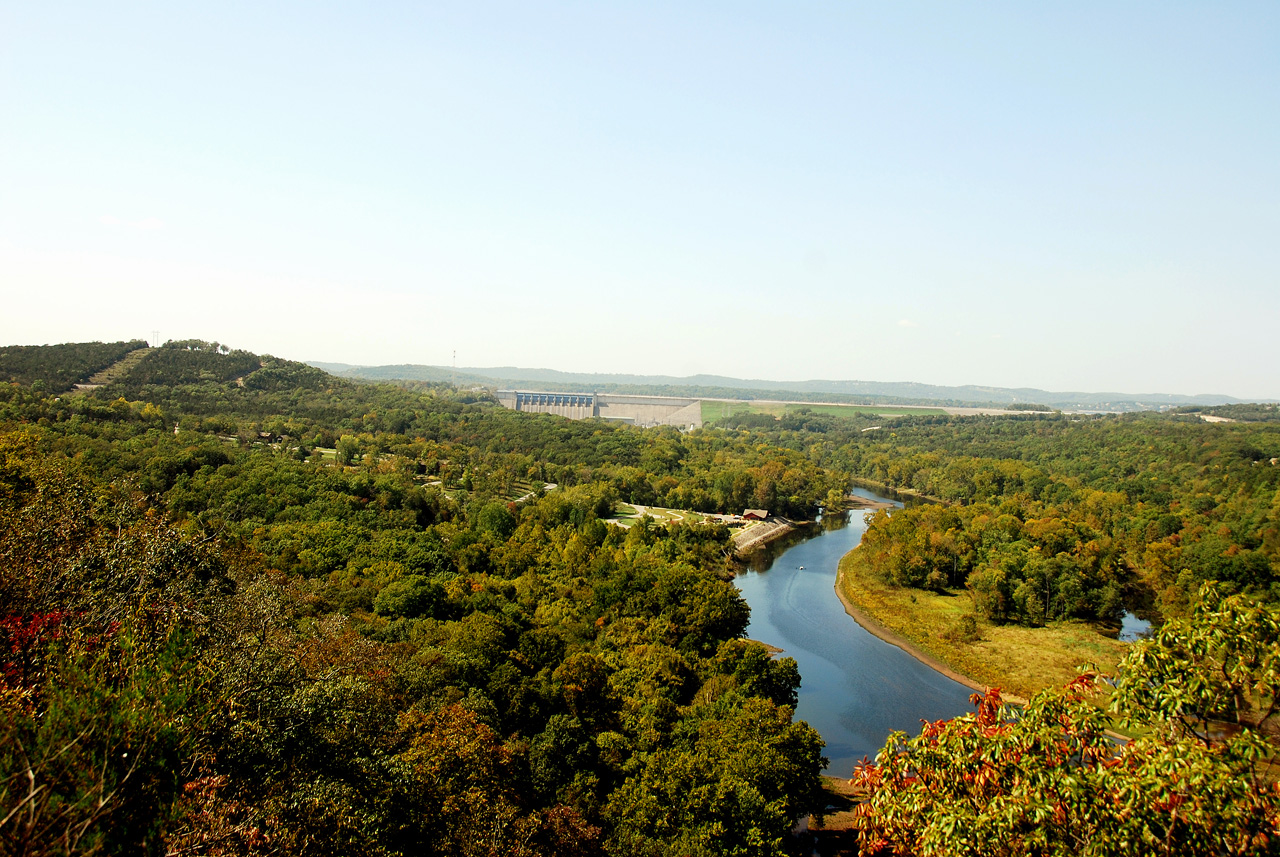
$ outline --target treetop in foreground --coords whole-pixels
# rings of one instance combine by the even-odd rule
[[[1169,622],[1154,639],[1138,643],[1111,683],[1087,672],[1061,689],[1040,691],[1023,708],[1005,704],[997,688],[974,696],[977,713],[926,725],[918,737],[893,733],[875,761],[858,766],[854,781],[870,793],[856,820],[863,854],[941,855],[1203,855],[1280,853],[1280,789],[1273,763],[1276,747],[1261,731],[1273,711],[1280,643],[1274,634],[1277,612],[1246,603],[1240,596],[1222,599],[1208,591],[1193,617]],[[1111,719],[1096,703],[1097,691],[1109,689],[1116,684],[1111,710],[1123,723],[1147,725],[1148,733],[1120,744],[1109,731]],[[1242,647],[1238,637],[1242,620],[1272,628]],[[1217,717],[1228,717],[1245,728],[1223,731]]]

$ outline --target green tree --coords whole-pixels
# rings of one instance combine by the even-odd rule
[[[175,632],[158,646],[132,623],[107,635],[63,634],[56,640],[28,640],[30,645],[50,645],[41,683],[22,694],[23,687],[0,679],[0,855],[125,853],[163,854],[167,833],[176,820],[174,809],[195,756],[211,703],[202,688],[201,667],[185,633]]]
[[[492,502],[483,506],[476,517],[476,526],[478,531],[491,534],[499,541],[505,541],[515,529],[516,519],[505,503],[497,502]]]
[[[350,435],[343,435],[338,440],[336,444],[336,455],[338,462],[344,465],[349,465],[359,458],[361,446],[358,440],[354,437]]]
[[[1004,704],[997,689],[974,697],[978,713],[930,724],[915,739],[895,732],[872,764],[859,766],[854,780],[870,793],[856,820],[863,853],[909,855],[1209,855],[1280,852],[1280,788],[1259,769],[1275,751],[1254,727],[1266,724],[1274,712],[1280,619],[1275,610],[1249,604],[1238,597],[1221,599],[1210,588],[1192,619],[1169,622],[1155,639],[1138,643],[1121,665],[1112,709],[1124,722],[1148,726],[1148,735],[1116,746],[1107,735],[1110,719],[1094,702],[1095,689],[1109,686],[1086,674],[1063,689],[1042,691],[1021,709]],[[1220,717],[1249,728],[1220,740],[1209,740],[1204,729]]]
[[[819,808],[822,794],[818,774],[824,764],[821,737],[804,722],[791,723],[791,710],[764,699],[729,694],[696,712],[696,719],[682,723],[672,744],[645,756],[632,776],[611,797],[606,813],[615,824],[613,853],[636,855],[721,855],[737,857],[761,857],[782,853],[797,818]]]
[[[446,593],[442,586],[421,575],[410,575],[399,580],[391,582],[378,593],[373,602],[374,611],[381,616],[411,618],[430,617],[435,616],[442,612],[446,601]]]
[[[1138,643],[1122,664],[1116,690],[1116,708],[1130,725],[1166,728],[1188,739],[1209,733],[1215,724],[1228,723],[1241,727],[1275,732],[1280,681],[1280,610],[1240,595],[1224,596],[1216,584],[1204,585],[1190,617],[1166,622],[1151,639]]]

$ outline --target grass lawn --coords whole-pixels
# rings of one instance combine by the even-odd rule
[[[781,416],[785,410],[785,405],[778,403],[771,403],[766,405],[750,402],[739,402],[711,401],[703,400],[701,405],[703,424],[712,422],[734,414],[751,413],[768,413],[774,416]]]
[[[653,519],[655,523],[668,523],[672,522],[687,523],[702,523],[706,521],[706,516],[696,512],[652,507],[644,507],[643,514]],[[635,507],[628,504],[619,502],[615,507],[614,514],[610,520],[631,524],[641,516]]]
[[[510,501],[516,501],[524,497],[533,492],[544,484],[540,482],[534,482],[526,480],[514,480],[512,484],[511,490],[507,498]]]
[[[644,514],[653,518],[656,523],[678,522],[689,523],[702,523],[706,518],[699,513],[683,510],[679,510],[651,507],[645,507]]]
[[[804,409],[817,413],[839,416],[850,416],[860,414],[868,414],[886,416],[911,415],[935,415],[946,413],[941,408],[911,408],[869,405],[811,405],[795,403],[788,403],[786,407],[789,413]]]
[[[702,400],[701,405],[703,423],[710,423],[734,414],[749,413],[766,413],[776,417],[803,409],[807,409],[815,413],[837,416],[873,415],[888,416],[945,414],[944,410],[937,408],[912,408],[872,405],[856,405],[789,403],[731,402]]]
[[[855,550],[841,560],[844,594],[853,604],[952,669],[979,682],[1026,698],[1046,686],[1061,686],[1076,676],[1078,666],[1088,663],[1103,671],[1113,671],[1129,645],[1107,636],[1085,622],[1057,622],[1043,628],[993,625],[979,618],[979,640],[969,643],[947,633],[957,628],[962,617],[973,613],[972,599],[967,592],[945,595],[887,585],[870,567],[861,551]]]

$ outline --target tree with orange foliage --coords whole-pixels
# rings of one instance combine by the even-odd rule
[[[1004,702],[997,688],[974,696],[977,713],[926,725],[918,737],[894,732],[874,762],[858,766],[853,780],[870,794],[855,820],[863,854],[941,855],[1203,855],[1280,853],[1280,784],[1259,770],[1275,750],[1254,726],[1273,712],[1274,675],[1280,649],[1276,633],[1258,633],[1244,646],[1239,641],[1243,621],[1262,630],[1277,628],[1275,612],[1204,592],[1197,613],[1187,620],[1168,623],[1155,639],[1138,644],[1122,664],[1112,709],[1124,723],[1148,725],[1148,735],[1120,743],[1107,734],[1111,718],[1092,701],[1103,680],[1085,673],[1061,690],[1044,690],[1019,709]],[[1232,718],[1244,728],[1219,740],[1208,737],[1204,715],[1260,705],[1262,716]]]

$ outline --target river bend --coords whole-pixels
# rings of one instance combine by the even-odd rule
[[[849,778],[855,763],[878,752],[890,731],[918,732],[922,721],[956,716],[973,710],[968,698],[972,691],[863,629],[845,611],[833,588],[840,558],[859,543],[865,528],[862,511],[854,510],[845,526],[823,528],[818,534],[760,552],[735,582],[752,610],[747,636],[779,648],[797,661],[802,679],[796,715],[818,730],[826,742],[827,774]],[[868,492],[856,492],[872,499],[885,500]]]

